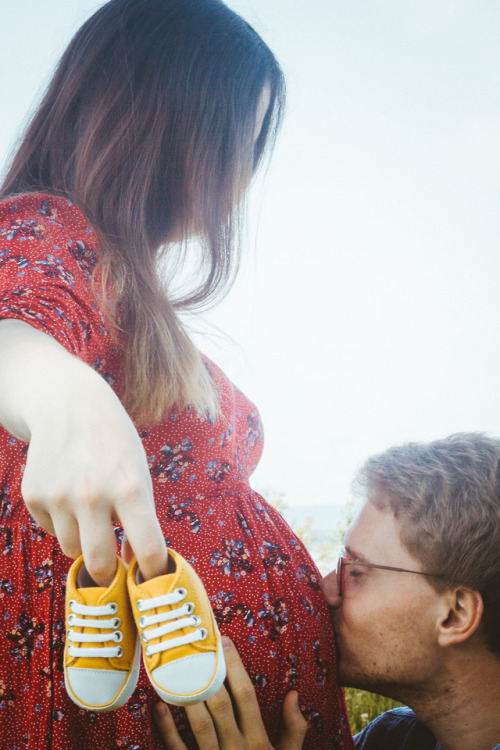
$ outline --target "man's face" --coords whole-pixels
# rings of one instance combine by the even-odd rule
[[[407,573],[348,565],[346,569],[344,598],[339,599],[336,573],[332,572],[323,580],[322,589],[330,606],[339,652],[339,676],[341,684],[365,689],[402,699],[429,684],[429,680],[439,666],[440,655],[436,640],[436,623],[442,604],[441,596],[434,590],[425,576]],[[399,536],[400,524],[390,509],[381,510],[368,502],[364,506],[348,530],[345,539],[346,556],[367,562],[418,571],[422,570],[422,564],[402,546]]]

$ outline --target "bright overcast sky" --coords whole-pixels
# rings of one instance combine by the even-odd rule
[[[354,468],[369,454],[403,440],[439,438],[455,431],[481,430],[500,435],[499,253],[500,157],[500,3],[493,0],[230,0],[229,5],[246,17],[271,45],[285,68],[289,89],[288,114],[275,156],[251,216],[250,235],[240,277],[228,298],[209,317],[228,336],[202,341],[201,346],[259,406],[266,431],[265,453],[253,485],[283,492],[289,504],[344,502]],[[4,158],[29,106],[76,27],[101,3],[87,0],[17,0],[2,7],[1,44],[0,157]]]

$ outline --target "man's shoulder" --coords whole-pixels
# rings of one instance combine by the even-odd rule
[[[356,750],[436,750],[437,746],[436,740],[429,730],[421,723],[411,709],[404,707],[390,710],[375,719],[360,733],[355,736],[354,741]]]
[[[355,750],[440,750],[440,747],[432,733],[424,726],[411,709],[403,707],[387,711],[375,719],[360,733],[354,737]],[[500,743],[491,749],[500,750]]]

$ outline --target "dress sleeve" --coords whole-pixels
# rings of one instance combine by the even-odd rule
[[[92,339],[106,334],[104,319],[95,299],[91,283],[91,274],[97,262],[96,237],[78,210],[64,199],[38,195],[30,195],[0,203],[0,318],[11,318],[21,320],[50,335],[69,351],[85,360],[89,360],[89,350]]]

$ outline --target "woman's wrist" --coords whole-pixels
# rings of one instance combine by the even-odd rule
[[[57,419],[58,411],[62,417],[68,414],[68,409],[75,409],[90,397],[108,395],[112,398],[117,398],[110,388],[94,370],[66,350],[48,335],[33,328],[29,324],[15,320],[0,321],[0,423],[15,437],[29,443],[34,430],[47,428],[47,421],[52,422]]]

